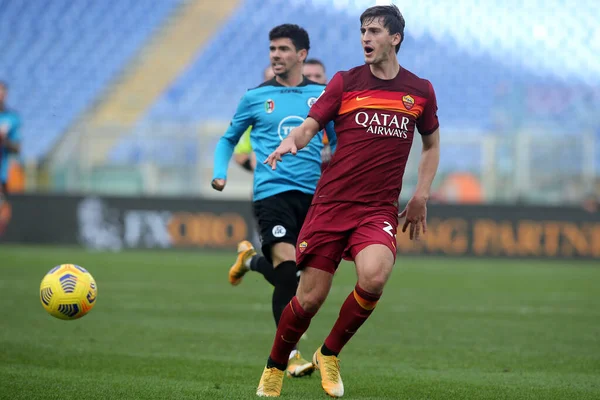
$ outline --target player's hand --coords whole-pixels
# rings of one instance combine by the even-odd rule
[[[285,154],[290,153],[296,155],[298,150],[297,149],[294,139],[290,137],[284,139],[275,151],[268,156],[264,163],[264,164],[268,164],[272,167],[272,171],[276,169],[276,163],[282,161],[281,156]]]
[[[224,188],[226,184],[226,180],[224,179],[213,179],[211,183],[212,188],[218,191],[222,191]]]
[[[405,209],[399,214],[399,218],[406,218],[402,230],[404,233],[410,226],[409,233],[410,240],[419,240],[421,233],[425,234],[427,230],[427,224],[426,220],[427,214],[426,198],[422,197],[412,197],[409,201]]]

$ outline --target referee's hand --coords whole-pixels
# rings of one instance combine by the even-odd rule
[[[213,179],[211,183],[212,188],[218,191],[222,191],[224,188],[226,184],[226,180],[224,179]]]

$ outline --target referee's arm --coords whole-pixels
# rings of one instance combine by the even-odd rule
[[[244,133],[242,137],[236,146],[234,150],[234,159],[238,165],[250,172],[254,171],[256,164],[256,157],[253,151],[250,139],[250,133],[253,127],[249,127]]]
[[[234,151],[236,145],[244,133],[253,123],[253,117],[249,107],[249,102],[247,98],[247,94],[245,94],[240,101],[236,112],[233,117],[230,125],[225,133],[218,142],[215,150],[213,168],[213,177],[210,185],[216,190],[222,191],[226,184],[228,166]]]

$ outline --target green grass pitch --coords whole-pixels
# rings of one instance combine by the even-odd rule
[[[239,287],[230,287],[226,275],[233,253],[152,251],[113,253],[89,252],[73,248],[0,246],[0,399],[252,399],[272,342],[275,327],[270,310],[271,287],[258,274],[250,273]],[[600,399],[600,262],[551,261],[516,261],[477,259],[409,258],[399,256],[397,266],[377,309],[340,355],[347,399]],[[90,314],[77,321],[56,320],[44,312],[39,299],[39,285],[45,273],[54,265],[73,262],[87,268],[96,278],[99,290],[97,303]],[[301,341],[301,350],[308,359],[332,327],[340,306],[355,284],[355,273],[351,263],[340,266],[330,297],[313,321],[306,340]],[[311,377],[284,381],[282,399],[326,399],[317,372]]]

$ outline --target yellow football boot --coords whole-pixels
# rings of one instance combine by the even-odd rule
[[[288,377],[300,377],[310,375],[314,372],[315,368],[312,362],[306,360],[302,358],[300,352],[296,351],[296,353],[289,359],[286,371]]]
[[[257,254],[252,244],[248,241],[244,240],[239,243],[237,248],[238,254],[235,263],[231,267],[228,275],[229,281],[233,286],[238,285],[241,281],[243,277],[249,269],[246,265],[247,260]]]
[[[340,363],[338,357],[334,356],[326,356],[322,354],[320,346],[319,349],[314,353],[313,360],[313,364],[319,369],[321,376],[322,386],[324,390],[329,396],[337,398],[343,396],[344,392],[344,388],[340,372]]]
[[[256,395],[260,397],[279,397],[281,393],[282,385],[283,383],[284,371],[278,369],[274,367],[270,368],[265,367],[258,386],[257,390]]]

